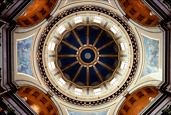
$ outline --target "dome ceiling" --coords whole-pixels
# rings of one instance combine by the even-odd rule
[[[90,106],[102,104],[111,101],[124,92],[129,85],[133,79],[138,65],[138,50],[137,45],[134,34],[127,23],[119,17],[116,13],[109,10],[103,8],[85,5],[71,9],[66,10],[52,20],[44,30],[40,42],[37,54],[38,64],[45,83],[54,93],[64,101],[71,102],[69,103],[85,106]],[[86,15],[82,11],[91,12],[92,15]],[[66,90],[70,90],[70,94],[67,93]],[[99,94],[102,97],[99,100]],[[84,101],[88,99],[90,101]]]
[[[93,26],[89,25],[87,26],[79,26],[66,33],[60,44],[59,44],[57,48],[58,50],[57,58],[58,56],[58,65],[61,69],[64,75],[62,76],[64,77],[68,80],[78,85],[83,86],[94,86],[98,85],[111,77],[116,68],[119,64],[118,50],[118,46],[115,42],[111,35],[104,30],[97,26]]]
[[[97,113],[118,114],[118,109],[123,115],[125,110],[123,108],[125,103],[130,105],[129,99],[135,96],[136,102],[131,105],[129,111],[133,111],[134,104],[141,103],[133,92],[131,96],[127,97],[129,93],[145,86],[156,86],[161,82],[162,70],[162,54],[161,50],[163,41],[162,40],[162,35],[159,29],[156,27],[151,28],[139,26],[132,21],[128,21],[124,16],[124,14],[120,9],[121,5],[116,1],[104,2],[106,1],[99,1],[95,6],[93,1],[84,2],[80,1],[70,1],[61,3],[59,6],[53,6],[53,10],[51,18],[40,23],[38,21],[32,25],[17,28],[14,33],[15,52],[14,52],[16,61],[14,62],[17,67],[15,70],[16,74],[14,79],[21,87],[27,84],[39,87],[48,94],[50,93],[52,97],[50,97],[54,102],[59,111],[60,114],[69,114]],[[28,96],[28,100],[37,102],[41,104],[40,99],[33,97],[35,90],[27,95],[21,90],[21,98]],[[132,2],[127,1],[131,7]],[[120,0],[121,4],[126,1]],[[143,88],[142,92],[146,90]],[[36,100],[30,100],[34,98]]]

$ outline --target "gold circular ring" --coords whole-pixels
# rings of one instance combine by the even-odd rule
[[[96,64],[99,59],[99,53],[96,47],[95,47],[91,45],[82,45],[84,46],[80,47],[76,54],[77,55],[77,59],[79,63],[85,67],[91,67]],[[85,50],[86,49],[91,49],[94,53],[95,55],[94,60],[88,63],[84,62],[81,58],[81,54],[83,50]]]

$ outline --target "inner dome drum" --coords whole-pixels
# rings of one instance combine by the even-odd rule
[[[107,32],[101,28],[97,26],[93,25],[94,26],[88,25],[89,26],[83,25],[82,25],[73,29],[65,34],[59,46],[57,46],[61,48],[58,51],[58,62],[58,66],[60,66],[65,78],[78,85],[83,86],[93,86],[97,85],[110,78],[113,73],[117,67],[119,60],[118,54],[119,50],[118,51],[119,48],[112,36]]]
[[[38,64],[40,68],[40,72],[43,80],[49,89],[57,96],[62,100],[73,104],[85,106],[92,106],[106,103],[115,99],[126,91],[132,82],[137,69],[139,57],[138,49],[136,40],[135,35],[130,25],[121,18],[117,13],[107,9],[99,7],[86,5],[83,6],[72,8],[62,12],[51,21],[49,23],[43,32],[38,49],[37,56]]]

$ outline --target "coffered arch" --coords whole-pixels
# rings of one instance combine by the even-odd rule
[[[141,88],[137,90],[130,94],[128,94],[125,96],[126,98],[125,100],[118,111],[118,115],[136,115],[142,111],[150,102],[151,100],[152,102],[152,99],[156,97],[159,93],[156,88],[155,86],[148,86]]]
[[[60,0],[34,0],[32,4],[16,19],[16,21],[20,26],[25,27],[29,27],[35,25],[39,23],[44,19],[46,18],[46,19],[50,18],[50,15],[49,15],[52,11],[59,1]]]
[[[120,6],[122,9],[126,14],[125,16],[126,18],[134,20],[135,22],[143,26],[151,27],[155,27],[159,22],[159,18],[144,4],[141,0],[120,0],[118,1],[120,5]]]
[[[59,115],[58,109],[57,109],[55,105],[50,98],[51,96],[50,94],[46,94],[40,90],[32,86],[21,86],[19,90],[17,92],[18,95],[33,109],[37,114],[42,115],[52,114],[53,115]]]

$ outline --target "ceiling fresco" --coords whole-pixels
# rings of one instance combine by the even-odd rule
[[[89,113],[77,112],[69,110],[68,109],[68,114],[71,115],[107,115],[108,111],[104,111],[100,112]]]
[[[142,35],[144,41],[145,55],[146,53],[145,58],[145,62],[144,69],[142,75],[143,76],[147,75],[151,73],[155,73],[159,72],[159,41],[151,38],[145,37],[147,36]]]
[[[17,41],[17,59],[18,57],[17,64],[18,72],[21,73],[27,74],[28,75],[32,77],[34,77],[33,74],[30,59],[31,59],[30,54],[31,56],[31,46],[34,35],[28,37]]]

